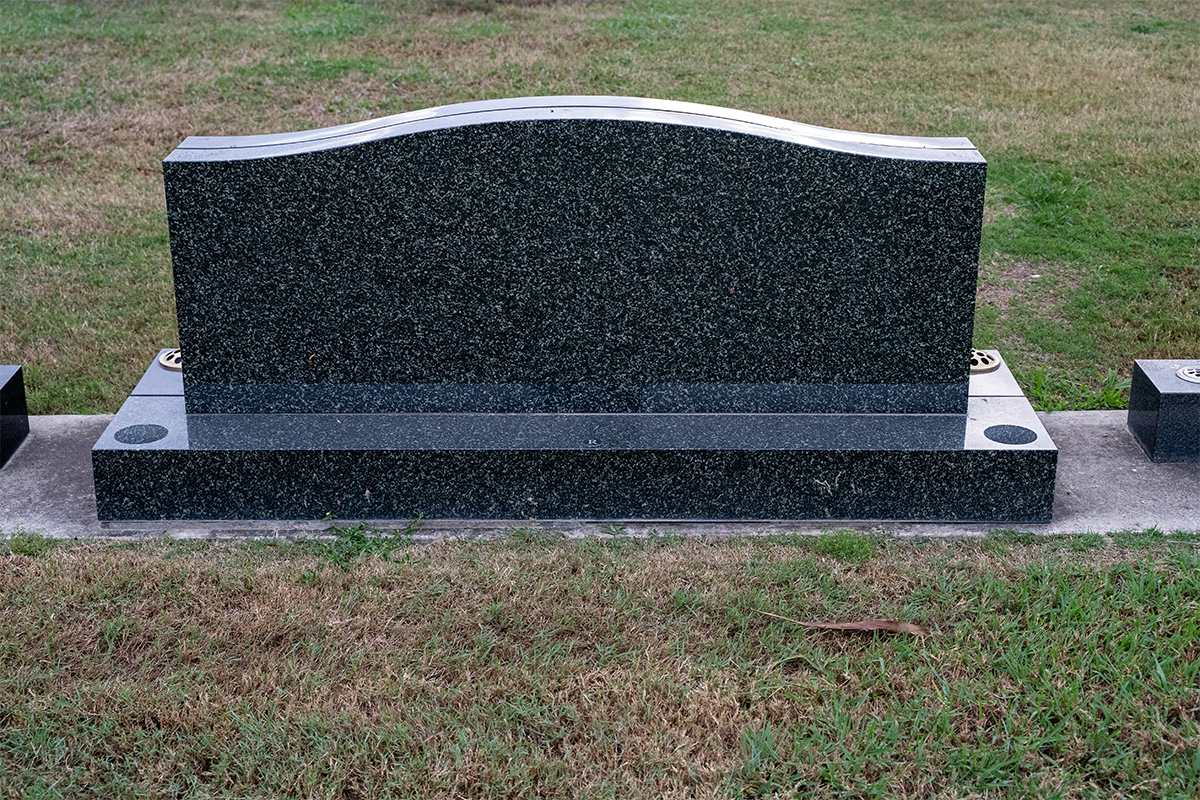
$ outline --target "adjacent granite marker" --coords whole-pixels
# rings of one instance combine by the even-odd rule
[[[1151,461],[1200,461],[1200,360],[1136,360],[1131,384],[1128,426]]]
[[[4,465],[15,452],[29,432],[22,367],[13,365],[0,365],[0,466]]]
[[[968,140],[893,137],[828,130],[709,106],[627,98],[558,97],[468,103],[329,129],[262,137],[191,137],[163,162],[184,373],[169,380],[156,362],[94,450],[98,507],[102,519],[392,517],[727,519],[742,518],[1049,519],[1057,451],[1012,379],[988,375],[981,394],[968,374],[986,164]]]

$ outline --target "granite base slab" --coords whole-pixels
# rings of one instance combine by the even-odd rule
[[[966,414],[185,414],[181,382],[154,364],[95,446],[93,456],[98,515],[101,520],[369,518],[668,520],[859,519],[1042,522],[1051,519],[1057,450],[1008,372],[973,383]]]
[[[1200,360],[1162,360],[1136,360],[1131,384],[1128,427],[1151,461],[1200,462]],[[1181,369],[1188,377],[1180,377]]]
[[[26,398],[24,389],[22,367],[13,365],[0,365],[0,466],[3,466],[18,448],[29,432]]]

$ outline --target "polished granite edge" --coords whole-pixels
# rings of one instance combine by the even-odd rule
[[[0,365],[0,466],[4,465],[15,452],[29,432],[26,399],[23,380],[23,369],[17,365]]]
[[[637,121],[705,128],[773,138],[823,149],[890,158],[952,161],[982,163],[983,159],[970,141],[961,137],[909,137],[854,132],[808,125],[787,120],[720,107],[645,98],[560,96],[506,99],[458,104],[421,110],[329,128],[278,134],[242,136],[189,136],[165,161],[170,162],[237,160],[288,155],[347,146],[424,131],[501,122],[559,120],[606,120]]]
[[[135,390],[96,445],[100,449],[299,449],[487,449],[732,449],[869,449],[930,450],[953,449],[1054,448],[1051,441],[998,351],[988,351],[1001,362],[994,373],[971,376],[965,414],[678,413],[341,413],[307,414],[186,413],[181,376],[152,361]],[[1004,444],[988,439],[984,431],[996,424],[1019,425],[1037,434],[1035,440],[1022,444]],[[135,446],[115,440],[114,433],[131,425],[161,425],[162,437]]]
[[[319,384],[210,384],[188,381],[185,395],[189,414],[243,413],[248,408],[257,413],[644,413],[839,413],[878,414],[885,413],[946,414],[962,413],[966,405],[968,382],[941,385],[899,384],[819,384],[763,385],[729,384],[627,386],[524,384],[363,384],[335,386]],[[139,384],[138,394],[157,393]]]
[[[856,132],[817,126],[731,108],[671,100],[621,96],[559,95],[493,99],[432,107],[369,120],[329,127],[287,133],[244,136],[192,136],[182,145],[205,149],[222,145],[230,147],[288,143],[356,134],[382,127],[435,116],[452,117],[478,113],[541,109],[564,111],[573,108],[596,110],[606,109],[615,113],[635,110],[685,114],[734,120],[771,128],[797,130],[819,137],[907,147],[932,147],[954,149],[975,149],[965,137],[916,137]]]
[[[153,395],[184,395],[183,375],[180,371],[172,370],[165,367],[159,362],[158,358],[175,348],[162,348],[157,354],[132,391],[130,396]]]
[[[1051,441],[1026,399],[1013,397],[971,397],[966,415],[882,414],[592,414],[187,414],[179,396],[131,396],[95,445],[97,449],[186,450],[560,450],[877,450],[1054,449]],[[987,439],[986,429],[999,424],[1021,426],[1036,435],[1029,443],[1005,444]],[[117,432],[138,425],[159,425],[159,438],[135,445],[117,440]]]

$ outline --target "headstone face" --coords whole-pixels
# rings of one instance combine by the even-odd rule
[[[15,452],[29,432],[26,401],[21,367],[13,365],[0,365],[0,466],[4,465]]]
[[[463,104],[330,129],[272,136],[189,138],[163,162],[184,372],[153,365],[93,452],[101,519],[395,517],[659,519],[1049,519],[1057,451],[1006,369],[980,381],[968,375],[986,164],[968,140],[859,135],[707,106],[625,98],[559,97]]]
[[[1149,458],[1154,461],[1200,461],[1200,360],[1166,360],[1136,360],[1131,384],[1128,426]]]
[[[458,113],[384,121],[370,131],[336,129],[292,135],[289,140],[188,138],[164,163],[187,406],[192,413],[329,412],[773,412],[960,413],[964,411],[986,164],[968,141],[854,136],[718,109],[702,116],[683,104],[659,103],[639,110],[619,100],[537,98],[485,104]]]

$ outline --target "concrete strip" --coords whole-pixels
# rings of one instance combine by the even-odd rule
[[[1035,533],[1100,533],[1156,527],[1165,532],[1200,531],[1200,464],[1149,462],[1125,426],[1126,411],[1040,413],[1043,424],[1060,449],[1054,519],[1050,524],[1014,526]],[[331,523],[319,521],[256,521],[99,523],[96,518],[90,459],[91,448],[112,416],[30,416],[30,435],[0,474],[0,535],[10,535],[20,531],[64,538],[115,538],[169,536],[179,538],[241,538],[321,536]],[[499,536],[515,528],[537,528],[569,538],[664,534],[719,537],[791,533],[814,534],[833,529],[851,529],[911,537],[980,536],[1001,526],[987,524],[807,521],[623,524],[609,522],[433,520],[423,522],[414,538],[418,541]],[[399,525],[394,521],[376,523],[389,531]]]
[[[7,536],[20,531],[58,537],[91,537],[103,535],[96,517],[95,497],[92,482],[91,447],[112,419],[112,415],[84,416],[29,416],[30,432],[9,462],[0,471],[0,532]]]
[[[1061,450],[1056,484],[1054,521],[1045,527],[1048,532],[1111,531],[1156,527],[1164,532],[1200,530],[1200,463],[1154,463],[1149,460],[1126,426],[1127,411],[1061,412],[1041,415],[1046,428]]]

